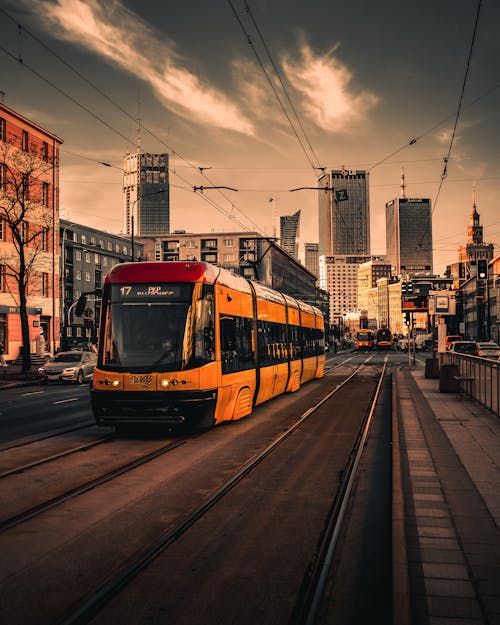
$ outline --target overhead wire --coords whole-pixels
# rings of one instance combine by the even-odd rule
[[[281,76],[281,74],[275,62],[267,44],[258,25],[247,1],[243,0],[246,10],[250,17],[255,28],[269,60],[280,83],[284,94],[297,122],[304,138],[311,153],[316,160],[317,166],[313,169],[322,169],[320,166],[320,161],[315,152],[309,139],[288,91],[288,90]]]
[[[303,152],[310,164],[312,169],[317,169],[314,164],[304,145],[304,144],[297,131],[279,95],[275,85],[268,73],[262,60],[254,45],[250,34],[245,27],[240,17],[233,4],[232,0],[227,0],[230,7],[257,60],[257,61],[279,104],[282,111],[288,122],[290,127],[298,142]]]
[[[478,0],[478,4],[471,42],[469,48],[465,72],[462,84],[450,142],[447,154],[444,160],[444,165],[439,184],[428,221],[417,246],[421,248],[424,240],[431,226],[432,220],[442,188],[448,172],[448,164],[451,154],[462,107],[463,98],[467,82],[473,50],[475,45],[478,23],[482,4],[482,0]],[[432,239],[431,241],[431,250],[432,248]]]
[[[15,19],[4,9],[0,7],[0,11],[13,22],[17,25],[19,33],[24,31],[45,49],[94,89],[127,117],[137,123],[136,118],[118,104],[114,100],[54,51]],[[81,103],[25,62],[21,56],[17,58],[3,46],[0,43],[0,50],[17,62],[21,64],[38,77],[93,117],[127,142],[135,147],[135,143],[90,109]],[[244,229],[249,230],[248,226],[234,216],[234,207],[238,210],[245,219],[254,226],[258,233],[262,234],[258,225],[247,215],[222,191],[216,190],[233,206],[230,213],[213,200],[201,194],[203,200]],[[176,156],[192,168],[196,170],[213,186],[213,181],[202,170],[180,154],[148,128],[141,124],[143,130],[168,149],[172,155]],[[175,171],[169,170],[175,175],[194,189],[190,183]],[[105,162],[97,161],[103,166],[112,166]]]

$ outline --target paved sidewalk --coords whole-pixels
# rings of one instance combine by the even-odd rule
[[[439,380],[425,378],[423,369],[419,367],[410,372],[404,367],[395,374],[398,393],[399,423],[405,508],[405,516],[412,622],[434,625],[474,625],[500,623],[500,420],[470,399],[460,399],[457,393],[439,393]]]

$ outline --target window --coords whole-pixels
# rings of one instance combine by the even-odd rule
[[[42,297],[48,297],[48,293],[49,287],[48,280],[49,278],[48,273],[43,272],[42,275],[42,282],[41,293]]]
[[[6,142],[6,121],[5,119],[0,117],[0,141]]]
[[[124,255],[128,255],[128,248],[127,246],[123,246],[122,248],[122,252]]]
[[[253,319],[234,316],[225,315],[220,318],[221,351],[222,369],[222,373],[225,374],[250,369],[254,367],[254,356],[252,344],[252,339]]]
[[[42,159],[44,162],[48,162],[49,156],[49,147],[47,142],[43,141],[42,146]]]
[[[113,246],[111,241],[108,241],[107,246],[108,251],[112,251],[113,250]]]
[[[117,242],[115,245],[115,250],[118,254],[120,251],[120,246]]]
[[[76,251],[75,249],[75,258],[77,261],[81,261],[82,257],[82,253],[81,250],[77,249]]]
[[[85,274],[85,280],[86,282],[90,282],[90,272],[86,271]]]
[[[100,258],[99,254],[95,253],[94,256],[94,261],[96,265],[99,265],[100,263]]]
[[[96,239],[95,237],[91,237],[90,240],[90,244],[94,246],[96,245]]]
[[[5,190],[6,188],[6,167],[4,163],[0,163],[0,190]]]
[[[234,261],[234,254],[223,254],[223,260],[226,261]]]
[[[47,251],[48,249],[48,238],[49,230],[46,226],[42,229],[41,236],[41,247],[42,251]]]
[[[28,131],[24,130],[22,132],[22,150],[24,151],[28,151],[29,147],[29,138]]]
[[[232,239],[225,239],[223,243],[225,247],[233,247],[234,245],[234,240]]]
[[[85,234],[81,234],[81,242],[82,244],[86,244],[87,240],[87,238]]]
[[[81,270],[76,270],[75,275],[75,276],[77,280],[81,280],[82,278],[82,274]]]
[[[90,253],[86,250],[84,250],[83,253],[84,253],[85,261],[86,263],[90,263]]]
[[[5,267],[4,265],[0,265],[0,292],[4,291],[6,290],[5,277]]]
[[[42,205],[46,207],[48,207],[49,203],[49,184],[46,182],[42,182]]]

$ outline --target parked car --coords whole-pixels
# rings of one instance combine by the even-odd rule
[[[50,381],[73,382],[81,384],[92,379],[97,360],[95,353],[84,351],[69,351],[67,352],[59,352],[45,364],[38,369],[38,373],[41,377],[41,383],[46,383]]]
[[[479,352],[479,356],[495,360],[500,360],[500,348],[497,343],[492,341],[487,342],[478,342]]]
[[[449,349],[449,353],[455,353],[468,355],[479,356],[479,347],[477,343],[473,341],[466,341],[458,340],[452,342]]]
[[[462,336],[460,335],[447,335],[446,337],[446,341],[445,346],[447,350],[449,350],[453,342],[458,341],[462,341]]]

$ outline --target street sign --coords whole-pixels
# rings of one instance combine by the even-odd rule
[[[344,201],[348,200],[348,193],[346,189],[335,190],[335,198],[337,202]]]

